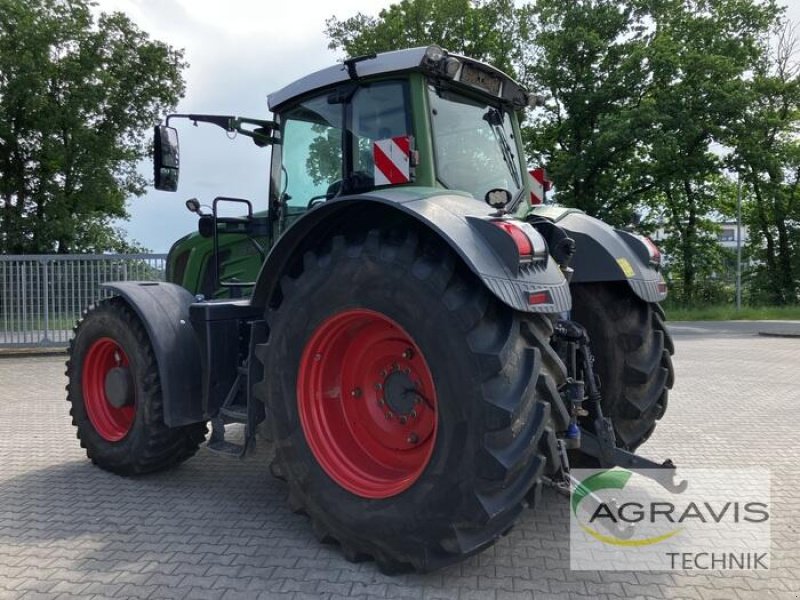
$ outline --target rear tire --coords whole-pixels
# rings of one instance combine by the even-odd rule
[[[674,345],[664,323],[664,312],[658,304],[645,302],[636,296],[627,283],[575,283],[571,287],[573,301],[572,318],[586,328],[590,338],[592,351],[596,360],[595,369],[600,378],[603,414],[612,418],[618,446],[633,451],[651,436],[658,420],[662,418],[667,408],[669,391],[674,384],[674,372],[671,357],[674,352]]]
[[[103,469],[123,475],[151,472],[174,466],[195,454],[207,431],[206,422],[174,428],[167,427],[163,420],[163,402],[157,365],[148,336],[140,320],[120,297],[115,297],[101,302],[86,312],[76,328],[74,337],[70,344],[66,374],[69,380],[67,388],[73,425],[77,427],[77,436],[90,459]],[[118,375],[116,398],[109,391],[107,382],[111,371],[116,369]],[[123,395],[128,399],[124,406],[115,405]]]
[[[266,311],[271,337],[256,353],[265,365],[265,379],[256,389],[269,408],[276,453],[275,471],[288,481],[290,507],[311,517],[314,532],[321,541],[338,541],[347,560],[374,558],[383,572],[392,573],[408,570],[428,571],[456,562],[489,546],[510,528],[526,503],[525,496],[551,463],[551,402],[560,402],[556,386],[564,379],[563,366],[548,348],[551,324],[544,316],[519,314],[499,303],[438,241],[419,241],[414,231],[404,230],[335,237],[306,255],[291,275],[281,279],[281,302]],[[414,405],[403,405],[403,394],[392,396],[389,388],[406,381],[419,383],[423,398],[413,444],[424,450],[416,460],[402,443],[405,431],[395,419],[408,413]],[[380,421],[386,408],[392,407],[396,428]],[[385,432],[383,436],[370,436],[371,429]],[[385,354],[388,367],[380,368]]]

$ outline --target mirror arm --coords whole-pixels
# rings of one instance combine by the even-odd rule
[[[192,121],[196,126],[198,122],[211,123],[231,133],[237,133],[253,139],[255,144],[262,147],[278,143],[278,139],[270,134],[279,128],[276,122],[264,120],[226,115],[188,114],[171,114],[166,117],[166,124],[169,125],[170,119],[186,119]],[[256,129],[248,129],[243,126],[252,125]]]

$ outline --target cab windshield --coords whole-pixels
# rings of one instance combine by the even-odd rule
[[[448,188],[466,191],[481,200],[489,190],[496,188],[507,189],[515,198],[520,193],[522,186],[516,140],[508,112],[493,105],[449,91],[429,86],[432,130],[437,176],[441,184]]]

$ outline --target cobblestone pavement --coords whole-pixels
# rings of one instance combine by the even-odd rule
[[[491,549],[459,565],[428,575],[382,576],[372,563],[348,564],[335,547],[318,545],[305,518],[291,513],[285,503],[285,485],[267,475],[268,448],[263,444],[255,455],[243,461],[216,456],[203,449],[188,463],[170,472],[137,478],[120,478],[92,466],[78,444],[66,410],[62,357],[21,357],[0,359],[0,599],[9,598],[368,598],[485,598],[494,600],[569,598],[799,599],[800,591],[800,470],[797,447],[800,418],[800,340],[762,337],[746,332],[712,329],[676,328],[677,386],[670,398],[669,412],[642,453],[655,458],[671,457],[679,465],[701,467],[749,465],[771,467],[773,515],[771,571],[763,572],[682,571],[678,572],[570,572],[568,558],[568,511],[565,499],[546,493],[541,510],[527,512],[512,532]]]

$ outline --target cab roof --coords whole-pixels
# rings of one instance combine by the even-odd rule
[[[362,57],[345,61],[307,75],[293,82],[268,96],[268,106],[271,111],[275,111],[288,102],[316,90],[351,80],[350,69],[354,68],[359,79],[389,73],[417,70],[423,70],[424,60],[429,49],[437,47],[425,46],[381,53],[371,57]],[[446,55],[471,64],[480,66],[481,70],[489,72],[507,82],[509,90],[504,90],[503,97],[516,103],[527,103],[527,92],[506,74],[491,66],[475,60],[441,51]],[[351,62],[349,68],[347,62]]]
[[[340,63],[315,72],[295,81],[268,96],[268,103],[270,110],[274,110],[281,105],[294,98],[315,90],[350,80],[347,67],[344,63]],[[418,69],[428,47],[419,47],[378,54],[375,58],[361,61],[354,65],[360,78],[386,73]]]

